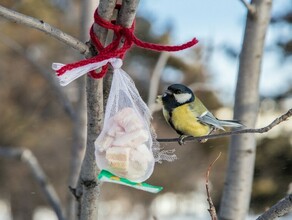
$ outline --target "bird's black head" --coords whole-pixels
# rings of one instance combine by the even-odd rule
[[[181,84],[173,84],[169,86],[162,96],[162,101],[164,106],[169,110],[187,103],[193,102],[195,99],[195,97],[191,89]]]

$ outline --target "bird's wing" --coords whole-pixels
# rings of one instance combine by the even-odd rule
[[[205,112],[201,114],[201,115],[197,117],[198,119],[201,123],[213,126],[216,128],[223,130],[225,130],[220,124],[220,123],[216,117],[210,112],[209,111],[205,111]]]

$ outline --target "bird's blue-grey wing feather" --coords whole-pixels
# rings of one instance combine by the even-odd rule
[[[204,113],[197,117],[198,119],[201,123],[213,126],[216,128],[223,130],[225,130],[221,125],[217,118],[210,112],[209,111],[205,111]]]

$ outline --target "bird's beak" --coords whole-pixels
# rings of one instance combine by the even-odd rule
[[[158,95],[156,99],[156,102],[160,104],[162,104],[162,96],[160,95]]]
[[[156,99],[156,102],[160,104],[162,104],[163,103],[162,98],[166,96],[167,95],[172,95],[173,93],[171,91],[167,90],[162,94],[164,95],[158,95]]]

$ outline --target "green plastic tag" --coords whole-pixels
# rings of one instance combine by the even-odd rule
[[[122,178],[114,175],[108,171],[106,170],[102,170],[98,176],[98,179],[103,182],[109,182],[124,185],[140,190],[146,191],[152,193],[157,193],[159,192],[164,188],[160,186],[155,186],[148,184],[144,182],[140,183],[133,182],[125,178]]]

